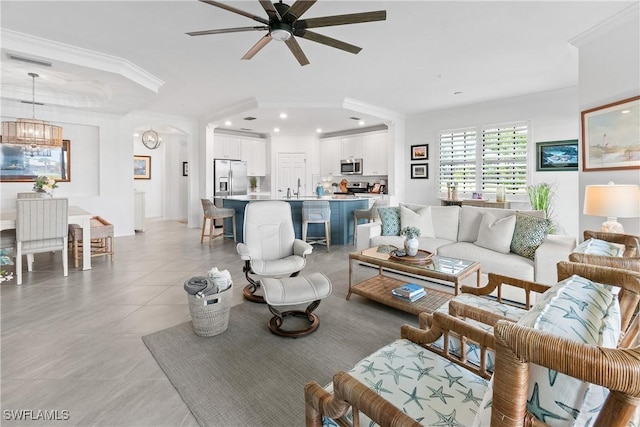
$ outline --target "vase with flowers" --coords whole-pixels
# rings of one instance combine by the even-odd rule
[[[53,194],[53,190],[58,187],[56,181],[52,178],[45,176],[39,176],[34,179],[33,191],[37,193],[43,193],[51,195]]]
[[[410,256],[416,256],[419,248],[419,242],[418,237],[420,236],[421,232],[419,228],[411,226],[402,228],[400,234],[406,237],[404,244],[405,252]]]

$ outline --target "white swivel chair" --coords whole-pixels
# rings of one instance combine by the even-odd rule
[[[263,277],[294,277],[306,266],[306,256],[312,252],[311,245],[295,237],[290,203],[280,201],[256,201],[247,204],[245,208],[244,223],[244,243],[238,243],[237,252],[245,263],[243,270],[249,283],[243,290],[243,295],[247,300],[255,302],[264,302],[264,297],[255,294],[259,287],[259,280]]]
[[[18,286],[22,284],[22,255],[27,255],[27,263],[28,271],[32,271],[33,265],[33,254],[38,253],[57,251],[62,251],[63,275],[68,277],[68,198],[34,198],[32,199],[17,199],[16,225],[16,273]]]

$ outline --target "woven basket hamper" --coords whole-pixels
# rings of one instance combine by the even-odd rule
[[[188,302],[194,330],[197,336],[208,337],[217,335],[225,331],[228,327],[228,323],[231,305],[232,293],[231,288],[224,291],[201,298],[197,298],[193,295],[187,294]]]

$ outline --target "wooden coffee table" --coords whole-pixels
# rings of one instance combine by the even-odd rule
[[[481,265],[476,262],[434,255],[429,262],[421,264],[392,260],[387,253],[379,252],[377,246],[358,252],[349,253],[349,291],[346,299],[349,300],[352,293],[359,295],[372,300],[410,313],[417,314],[421,312],[432,312],[453,297],[453,294],[426,288],[427,295],[414,302],[405,301],[392,295],[391,290],[408,283],[382,274],[384,270],[414,274],[422,277],[451,282],[455,285],[455,296],[459,293],[460,281],[474,273],[477,273],[477,286],[480,286],[481,274]],[[378,275],[356,284],[352,284],[353,260],[377,266],[379,270]]]

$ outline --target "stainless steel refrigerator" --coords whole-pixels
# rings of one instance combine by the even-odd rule
[[[236,196],[241,195],[247,195],[248,182],[247,171],[247,162],[238,160],[214,159],[214,204],[218,207],[223,207],[223,202],[222,197]],[[216,226],[222,226],[222,220],[216,220]]]

